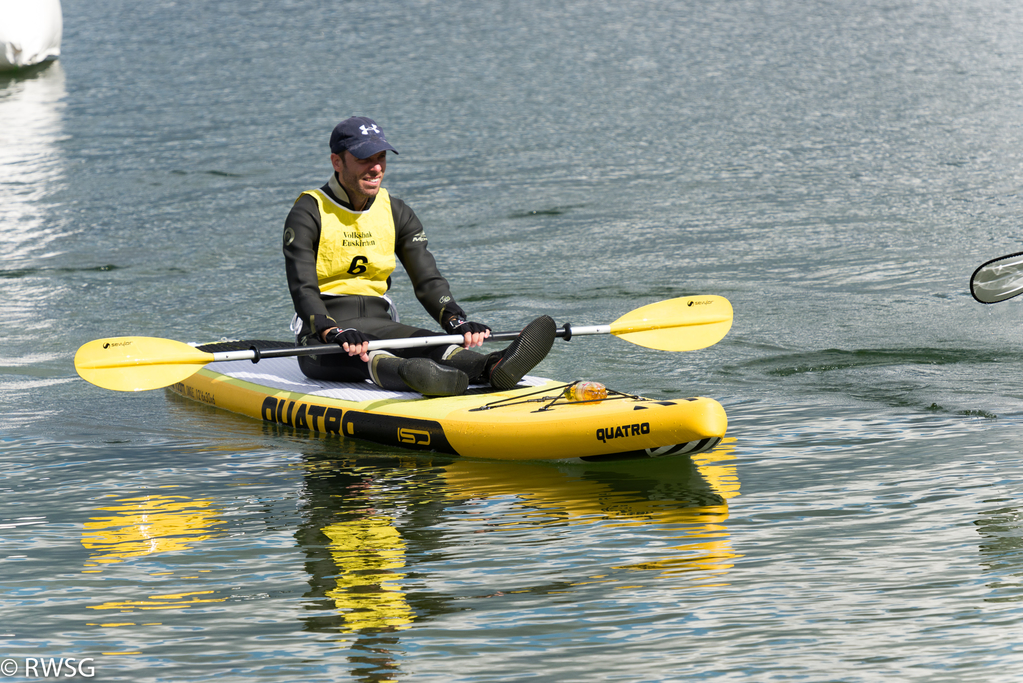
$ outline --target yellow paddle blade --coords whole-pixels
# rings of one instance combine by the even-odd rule
[[[213,354],[200,351],[184,343],[165,339],[145,337],[115,337],[88,342],[79,348],[75,357],[75,366],[78,373],[83,379],[103,388],[119,391],[141,391],[169,386],[190,376],[214,359]]]
[[[634,310],[624,315],[611,324],[611,333],[632,343],[649,348],[671,351],[685,351],[705,348],[718,342],[726,335],[732,325],[733,313],[731,305],[727,299],[719,296],[708,295],[704,296],[677,298],[653,303]]]

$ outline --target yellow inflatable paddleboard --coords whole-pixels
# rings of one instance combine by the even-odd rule
[[[427,398],[417,393],[386,391],[371,383],[343,383],[312,380],[301,373],[296,357],[264,358],[257,363],[246,360],[215,361],[169,388],[184,397],[259,420],[391,446],[472,458],[506,460],[621,460],[703,452],[714,448],[726,433],[727,419],[721,404],[709,398],[653,399],[606,390],[606,398],[598,385],[587,393],[579,385],[528,376],[513,390],[498,391],[488,387],[471,387],[464,396]],[[217,344],[199,348],[214,352]]]

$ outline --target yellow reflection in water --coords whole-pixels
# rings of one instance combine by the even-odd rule
[[[332,599],[345,620],[344,632],[353,633],[369,629],[399,630],[408,628],[414,617],[401,584],[405,576],[400,570],[406,566],[405,554],[406,546],[391,517],[383,515],[368,515],[355,520],[334,523],[321,530],[330,540],[329,551],[339,571],[335,587],[325,593]]]
[[[714,581],[723,577],[741,555],[737,554],[732,547],[727,528],[728,510],[726,500],[739,495],[740,486],[734,462],[733,447],[727,446],[710,452],[691,456],[699,472],[714,492],[724,500],[718,505],[708,505],[685,509],[690,516],[682,538],[699,540],[670,548],[682,554],[678,557],[666,557],[658,560],[626,565],[617,568],[632,570],[653,570],[666,577],[678,574],[700,573],[699,579],[700,585],[711,585]]]
[[[114,563],[155,553],[174,552],[189,549],[194,543],[210,538],[215,527],[221,523],[211,501],[191,499],[183,496],[148,495],[139,497],[118,499],[114,505],[98,509],[111,515],[92,517],[84,526],[82,545],[92,552],[86,566]]]
[[[665,555],[659,559],[619,566],[614,569],[656,571],[662,576],[684,575],[703,586],[719,582],[740,556],[733,550],[726,523],[728,519],[727,500],[739,495],[740,484],[732,452],[735,448],[728,442],[711,452],[684,457],[576,466],[554,466],[548,463],[457,461],[445,466],[443,474],[449,498],[515,498],[522,511],[515,521],[495,524],[499,527],[598,523],[614,527],[656,526],[673,534],[669,537],[683,542],[663,549]]]
[[[696,465],[701,475],[705,478],[712,489],[723,498],[728,499],[739,495],[740,483],[738,478],[733,445],[735,439],[725,439],[721,447],[708,452],[689,456]]]
[[[113,514],[92,517],[84,526],[82,542],[84,547],[92,552],[87,567],[106,565],[153,554],[188,550],[195,543],[212,537],[214,528],[221,523],[211,501],[193,499],[183,496],[148,495],[115,500],[114,504],[98,510]],[[222,602],[227,598],[205,598],[215,591],[191,591],[151,595],[144,599],[111,601],[98,605],[90,605],[89,609],[126,611],[185,608],[203,603]]]
[[[112,601],[98,605],[89,605],[89,609],[106,610],[115,610],[128,611],[137,609],[142,610],[169,609],[189,607],[204,603],[212,603],[223,602],[227,598],[202,598],[197,596],[212,595],[214,591],[198,591],[163,595],[151,595],[148,599],[137,600]],[[133,624],[118,624],[120,625],[135,625]]]

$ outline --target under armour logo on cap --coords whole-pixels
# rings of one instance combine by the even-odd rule
[[[330,137],[330,148],[332,153],[339,154],[346,150],[359,159],[365,159],[381,151],[388,150],[397,154],[397,150],[388,143],[381,128],[373,121],[366,117],[351,117],[339,123],[333,130]]]

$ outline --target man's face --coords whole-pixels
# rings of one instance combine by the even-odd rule
[[[371,198],[376,196],[380,188],[386,167],[386,149],[365,159],[358,159],[345,149],[340,155],[332,153],[331,158],[334,169],[338,172],[341,183],[348,193],[353,204],[359,209]]]

